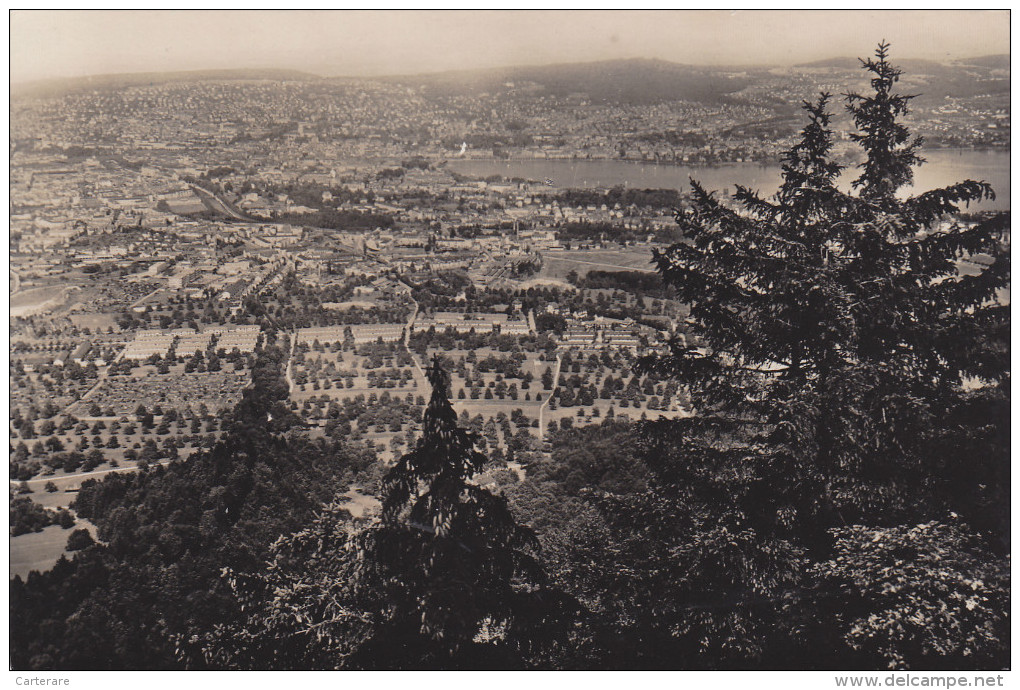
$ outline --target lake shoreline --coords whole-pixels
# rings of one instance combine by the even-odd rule
[[[667,189],[688,190],[692,177],[709,190],[733,190],[735,185],[744,186],[768,196],[777,191],[782,179],[781,167],[777,164],[745,163],[727,163],[709,166],[678,165],[607,159],[459,159],[448,161],[447,167],[451,172],[480,179],[496,175],[506,178],[517,178],[545,183],[552,189],[606,189],[618,186],[641,189]],[[1008,210],[1010,206],[1010,153],[1002,150],[945,148],[919,152],[925,163],[915,168],[914,186],[904,189],[908,193],[916,193],[947,186],[969,179],[989,181],[996,193],[996,199],[971,205],[970,210]],[[847,165],[838,183],[847,190],[857,173],[856,165]]]
[[[710,163],[686,163],[673,160],[642,160],[600,157],[595,158],[577,157],[552,157],[544,158],[512,156],[505,158],[496,157],[472,158],[459,158],[454,154],[447,158],[443,158],[441,162],[446,164],[469,163],[521,163],[544,162],[589,162],[596,163],[609,162],[640,166],[654,166],[670,168],[681,168],[714,169],[745,165],[756,165],[764,168],[779,167],[782,161],[765,162],[756,160],[740,161],[722,161]],[[998,154],[1009,155],[1011,149],[1000,147],[979,147],[971,148],[949,147],[928,147],[920,154],[923,159],[925,153],[956,153],[961,155],[970,154]]]

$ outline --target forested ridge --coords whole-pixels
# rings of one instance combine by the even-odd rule
[[[920,143],[901,122],[912,97],[897,94],[899,75],[884,44],[863,65],[872,90],[842,98],[856,128],[849,134],[866,156],[849,193],[835,185],[842,169],[832,158],[832,95],[802,105],[807,123],[783,162],[783,186],[771,199],[740,188],[730,204],[693,181],[693,201],[675,212],[683,240],[655,252],[656,278],[590,273],[589,288],[629,281],[636,291],[674,296],[690,309],[660,351],[647,353],[639,366],[673,381],[695,406],[689,418],[648,420],[611,416],[592,426],[551,430],[548,454],[522,454],[524,481],[511,473],[484,487],[474,480],[497,466],[478,449],[478,436],[457,424],[441,359],[432,360],[422,437],[390,467],[344,437],[340,426],[313,442],[286,404],[285,349],[272,341],[259,351],[252,384],[224,424],[224,441],[182,462],[84,484],[73,509],[99,527],[99,540],[48,572],[11,582],[11,664],[17,669],[213,668],[242,669],[470,668],[635,669],[1007,669],[1010,655],[1009,407],[1009,308],[999,293],[1009,285],[1008,214],[961,221],[968,204],[995,194],[985,182],[970,180],[905,199],[901,193],[922,161]],[[373,490],[383,503],[379,517],[354,518],[336,499],[354,484]],[[976,275],[959,275],[958,261],[980,254],[990,258]]]
[[[310,441],[292,425],[297,421],[282,402],[287,390],[279,365],[285,353],[272,345],[261,353],[253,373],[254,383],[225,423],[232,430],[221,443],[186,460],[132,474],[111,474],[102,481],[86,481],[74,504],[75,511],[98,526],[101,544],[79,552],[70,562],[62,558],[50,572],[12,581],[11,590],[12,662],[16,668],[124,669],[165,669],[181,667],[175,647],[197,630],[223,623],[238,615],[238,609],[220,575],[224,567],[259,571],[274,540],[310,522],[319,509],[375,463],[375,457],[362,448],[349,448],[341,441]]]

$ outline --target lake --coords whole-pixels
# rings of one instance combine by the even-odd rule
[[[779,165],[763,165],[755,163],[732,163],[700,168],[647,164],[618,160],[512,159],[508,160],[486,159],[451,159],[448,164],[450,170],[473,177],[497,175],[535,180],[551,180],[555,188],[596,188],[620,185],[639,188],[658,188],[689,189],[689,178],[694,177],[708,190],[733,190],[733,185],[739,184],[758,190],[765,195],[774,193],[782,180]],[[914,190],[926,191],[969,179],[989,181],[996,193],[996,200],[971,207],[978,210],[1005,210],[1010,208],[1010,152],[951,149],[936,149],[921,152],[927,162],[915,170]],[[850,168],[841,179],[841,186],[846,187],[857,174],[856,168]]]

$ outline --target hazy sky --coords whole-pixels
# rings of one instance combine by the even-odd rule
[[[789,64],[837,56],[865,56],[883,38],[893,44],[893,58],[951,59],[1009,52],[1009,11],[705,11],[221,11],[173,10],[169,11],[14,11],[10,19],[11,78],[14,83],[42,78],[111,73],[249,67],[273,67],[299,69],[326,76],[400,74],[507,65],[589,61],[614,58],[646,57],[692,64]]]

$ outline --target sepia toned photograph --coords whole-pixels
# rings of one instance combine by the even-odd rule
[[[1005,687],[1011,667],[1010,264],[1010,10],[188,10],[15,10],[9,11],[9,679],[18,685],[60,684],[77,671],[715,671],[667,675],[669,686],[716,687],[730,670],[752,687],[771,670],[798,687],[919,686]]]

